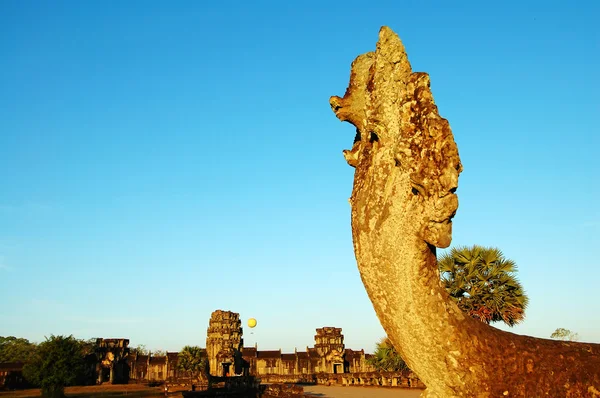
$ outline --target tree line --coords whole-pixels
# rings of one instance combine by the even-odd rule
[[[26,339],[12,336],[6,337],[0,336],[0,362],[23,362],[23,376],[29,385],[41,388],[43,397],[64,397],[64,386],[83,385],[95,384],[95,340],[83,340],[77,339],[72,336],[56,336],[52,335],[39,345],[31,342]]]
[[[12,336],[4,337],[0,335],[0,363],[23,362],[23,375],[28,385],[41,388],[42,396],[50,398],[65,398],[64,387],[72,386],[92,385],[96,383],[96,365],[99,358],[95,339],[85,340],[77,339],[72,336],[56,336],[52,335],[39,344],[33,343],[26,339]],[[190,376],[190,384],[196,377],[205,378],[208,373],[208,366],[204,350],[197,346],[184,346],[178,356],[178,369]],[[151,352],[142,345],[131,349],[131,352],[136,352],[141,355],[151,354],[155,356],[166,355],[166,351],[159,350]]]

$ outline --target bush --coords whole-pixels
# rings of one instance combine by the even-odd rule
[[[23,373],[25,378],[33,384],[42,388],[42,397],[53,398],[60,398],[64,397],[64,387],[72,385],[84,384],[86,376],[86,368],[82,350],[82,343],[71,335],[67,337],[52,335],[39,345],[31,361],[24,366]]]

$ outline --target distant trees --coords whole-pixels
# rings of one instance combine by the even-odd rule
[[[514,261],[507,259],[499,249],[475,245],[470,247],[453,248],[450,252],[443,255],[437,260],[443,285],[461,309],[470,316],[485,323],[502,321],[512,327],[524,319],[524,312],[528,303],[528,298],[516,276],[517,266]]]
[[[143,355],[162,356],[166,356],[167,352],[166,351],[161,349],[153,351],[148,349],[145,344],[141,344],[129,349],[130,354],[131,353],[136,353],[139,355]]]
[[[23,370],[24,376],[28,381],[41,387],[42,391],[42,397],[51,398],[64,398],[64,386],[85,384],[87,369],[84,358],[84,342],[76,339],[71,335],[67,337],[52,335],[37,346],[35,353],[25,365]]]
[[[32,358],[35,352],[37,345],[28,341],[27,339],[14,337],[15,336],[0,336],[0,362],[27,362]]]
[[[554,339],[566,341],[578,341],[579,337],[578,333],[573,332],[568,329],[562,328],[557,328],[551,335],[550,337]]]
[[[139,355],[148,355],[149,353],[149,351],[144,344],[140,344],[140,345],[135,346],[137,347],[130,348],[130,353],[136,353]]]
[[[204,354],[204,350],[197,346],[191,346],[186,345],[182,349],[178,356],[178,368],[189,374],[191,384],[194,377],[200,375],[204,375],[206,372],[208,364]]]
[[[164,350],[149,351],[144,344],[127,350],[108,350],[104,347],[98,346],[97,339],[79,340],[72,336],[56,336],[52,335],[40,344],[31,343],[26,339],[11,336],[5,337],[0,335],[0,362],[24,362],[23,375],[28,384],[41,387],[43,397],[57,398],[64,397],[64,388],[68,386],[94,384],[97,378],[96,367],[97,363],[108,359],[117,364],[124,360],[130,352],[136,352],[141,355],[164,356],[168,353]],[[206,369],[207,362],[203,360],[202,348],[186,346],[181,358],[186,372],[193,376],[200,374]]]
[[[391,372],[407,370],[409,369],[408,367],[400,355],[393,346],[388,337],[384,337],[376,345],[375,351],[372,357],[367,360],[377,371]]]

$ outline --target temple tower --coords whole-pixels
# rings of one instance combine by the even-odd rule
[[[343,337],[341,328],[330,327],[316,328],[315,343],[314,349],[315,348],[321,358],[320,371],[323,371],[327,373],[344,373],[344,358],[343,360],[344,348]]]
[[[241,352],[243,345],[243,331],[238,313],[228,311],[216,310],[211,315],[207,332],[206,348],[210,371],[210,374],[214,376],[220,376],[233,375],[241,370],[233,368],[236,363],[236,355],[241,356]]]

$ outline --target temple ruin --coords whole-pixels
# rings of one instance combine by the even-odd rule
[[[301,351],[296,350],[292,353],[285,353],[281,350],[259,350],[258,345],[243,347],[243,331],[239,314],[231,311],[216,310],[211,315],[207,332],[205,355],[208,361],[210,374],[217,377],[242,375],[263,376],[305,376],[317,374],[338,374],[367,372],[375,370],[366,360],[371,356],[363,350],[354,350],[345,348],[342,328],[324,327],[316,329],[314,346]],[[135,353],[130,354],[127,362],[130,367],[130,378],[137,380],[172,380],[188,376],[177,367],[178,353],[169,351],[166,356],[139,355]]]
[[[375,382],[357,375],[375,371],[368,361],[371,355],[362,350],[353,350],[345,347],[341,328],[331,327],[317,328],[314,337],[314,346],[288,353],[277,350],[260,350],[257,344],[245,348],[243,344],[243,330],[239,314],[231,311],[216,310],[210,316],[206,339],[206,348],[201,350],[201,355],[208,359],[210,375],[214,377],[256,376],[267,380],[271,379],[277,382],[315,382],[331,375],[344,378],[344,383],[364,385]],[[131,381],[144,382],[188,382],[191,376],[179,368],[179,352],[168,352],[164,355],[143,354],[129,349],[130,340],[122,338],[99,338],[95,340],[94,350],[85,358],[96,384],[108,383],[117,384]],[[16,384],[23,384],[22,375],[23,363],[11,363],[0,366],[0,387],[8,380],[15,380]],[[400,381],[400,375],[387,375],[390,380],[395,377]],[[389,385],[404,385],[399,382],[390,381]],[[414,378],[411,385],[416,386],[418,381]],[[405,384],[410,385],[405,376]]]
[[[243,366],[240,360],[240,354],[243,347],[243,341],[242,337],[243,331],[239,314],[229,311],[216,310],[211,315],[207,331],[206,348],[209,364],[209,371],[212,376],[227,376],[231,374],[241,374]]]
[[[109,339],[97,338],[94,349],[96,358],[96,364],[95,369],[97,377],[97,383],[109,382],[112,384],[127,383],[129,376],[129,367],[127,360],[129,353],[129,339],[115,338]]]

